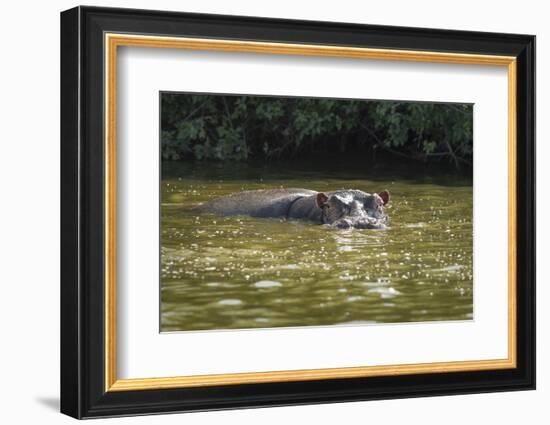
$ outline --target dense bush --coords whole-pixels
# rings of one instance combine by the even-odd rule
[[[162,134],[162,158],[176,160],[188,157],[197,159],[244,160],[251,158],[290,158],[304,153],[347,152],[384,150],[397,155],[419,160],[448,160],[458,167],[462,164],[472,164],[472,105],[389,101],[375,101],[247,96],[195,95],[186,94],[163,93],[161,97]]]

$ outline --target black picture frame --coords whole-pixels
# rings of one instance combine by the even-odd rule
[[[260,18],[90,7],[77,7],[61,13],[61,412],[76,418],[83,418],[252,407],[290,405],[535,389],[535,37],[530,35],[504,34]],[[104,32],[131,33],[285,43],[295,43],[513,56],[517,59],[517,367],[512,369],[286,382],[113,392],[105,391],[104,262],[104,154]]]

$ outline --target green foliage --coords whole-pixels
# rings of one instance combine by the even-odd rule
[[[447,159],[456,165],[472,163],[472,105],[387,101],[366,101],[311,98],[292,98],[248,96],[197,95],[164,93],[161,98],[162,116],[162,159],[176,160],[184,158],[228,160],[245,160],[249,158],[269,158],[290,157],[309,152],[355,152],[359,149],[374,152],[378,149],[388,151],[394,154],[425,161]]]

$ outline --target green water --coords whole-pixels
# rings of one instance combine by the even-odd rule
[[[453,320],[473,319],[472,253],[472,180],[438,172],[428,177],[426,171],[349,168],[344,164],[314,164],[307,162],[301,165],[226,165],[202,163],[164,163],[161,184],[161,331],[170,331],[280,327]],[[321,191],[350,188],[371,192],[389,189],[393,199],[387,211],[391,221],[388,230],[339,230],[309,222],[243,217],[222,217],[192,212],[188,208],[212,198],[243,190],[281,187],[299,187]]]

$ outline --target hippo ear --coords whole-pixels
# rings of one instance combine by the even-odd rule
[[[379,193],[378,194],[382,200],[385,206],[390,200],[390,195],[388,191],[386,190],[383,191]]]
[[[316,195],[316,205],[320,208],[321,208],[326,204],[328,200],[328,196],[324,193],[321,192]]]

